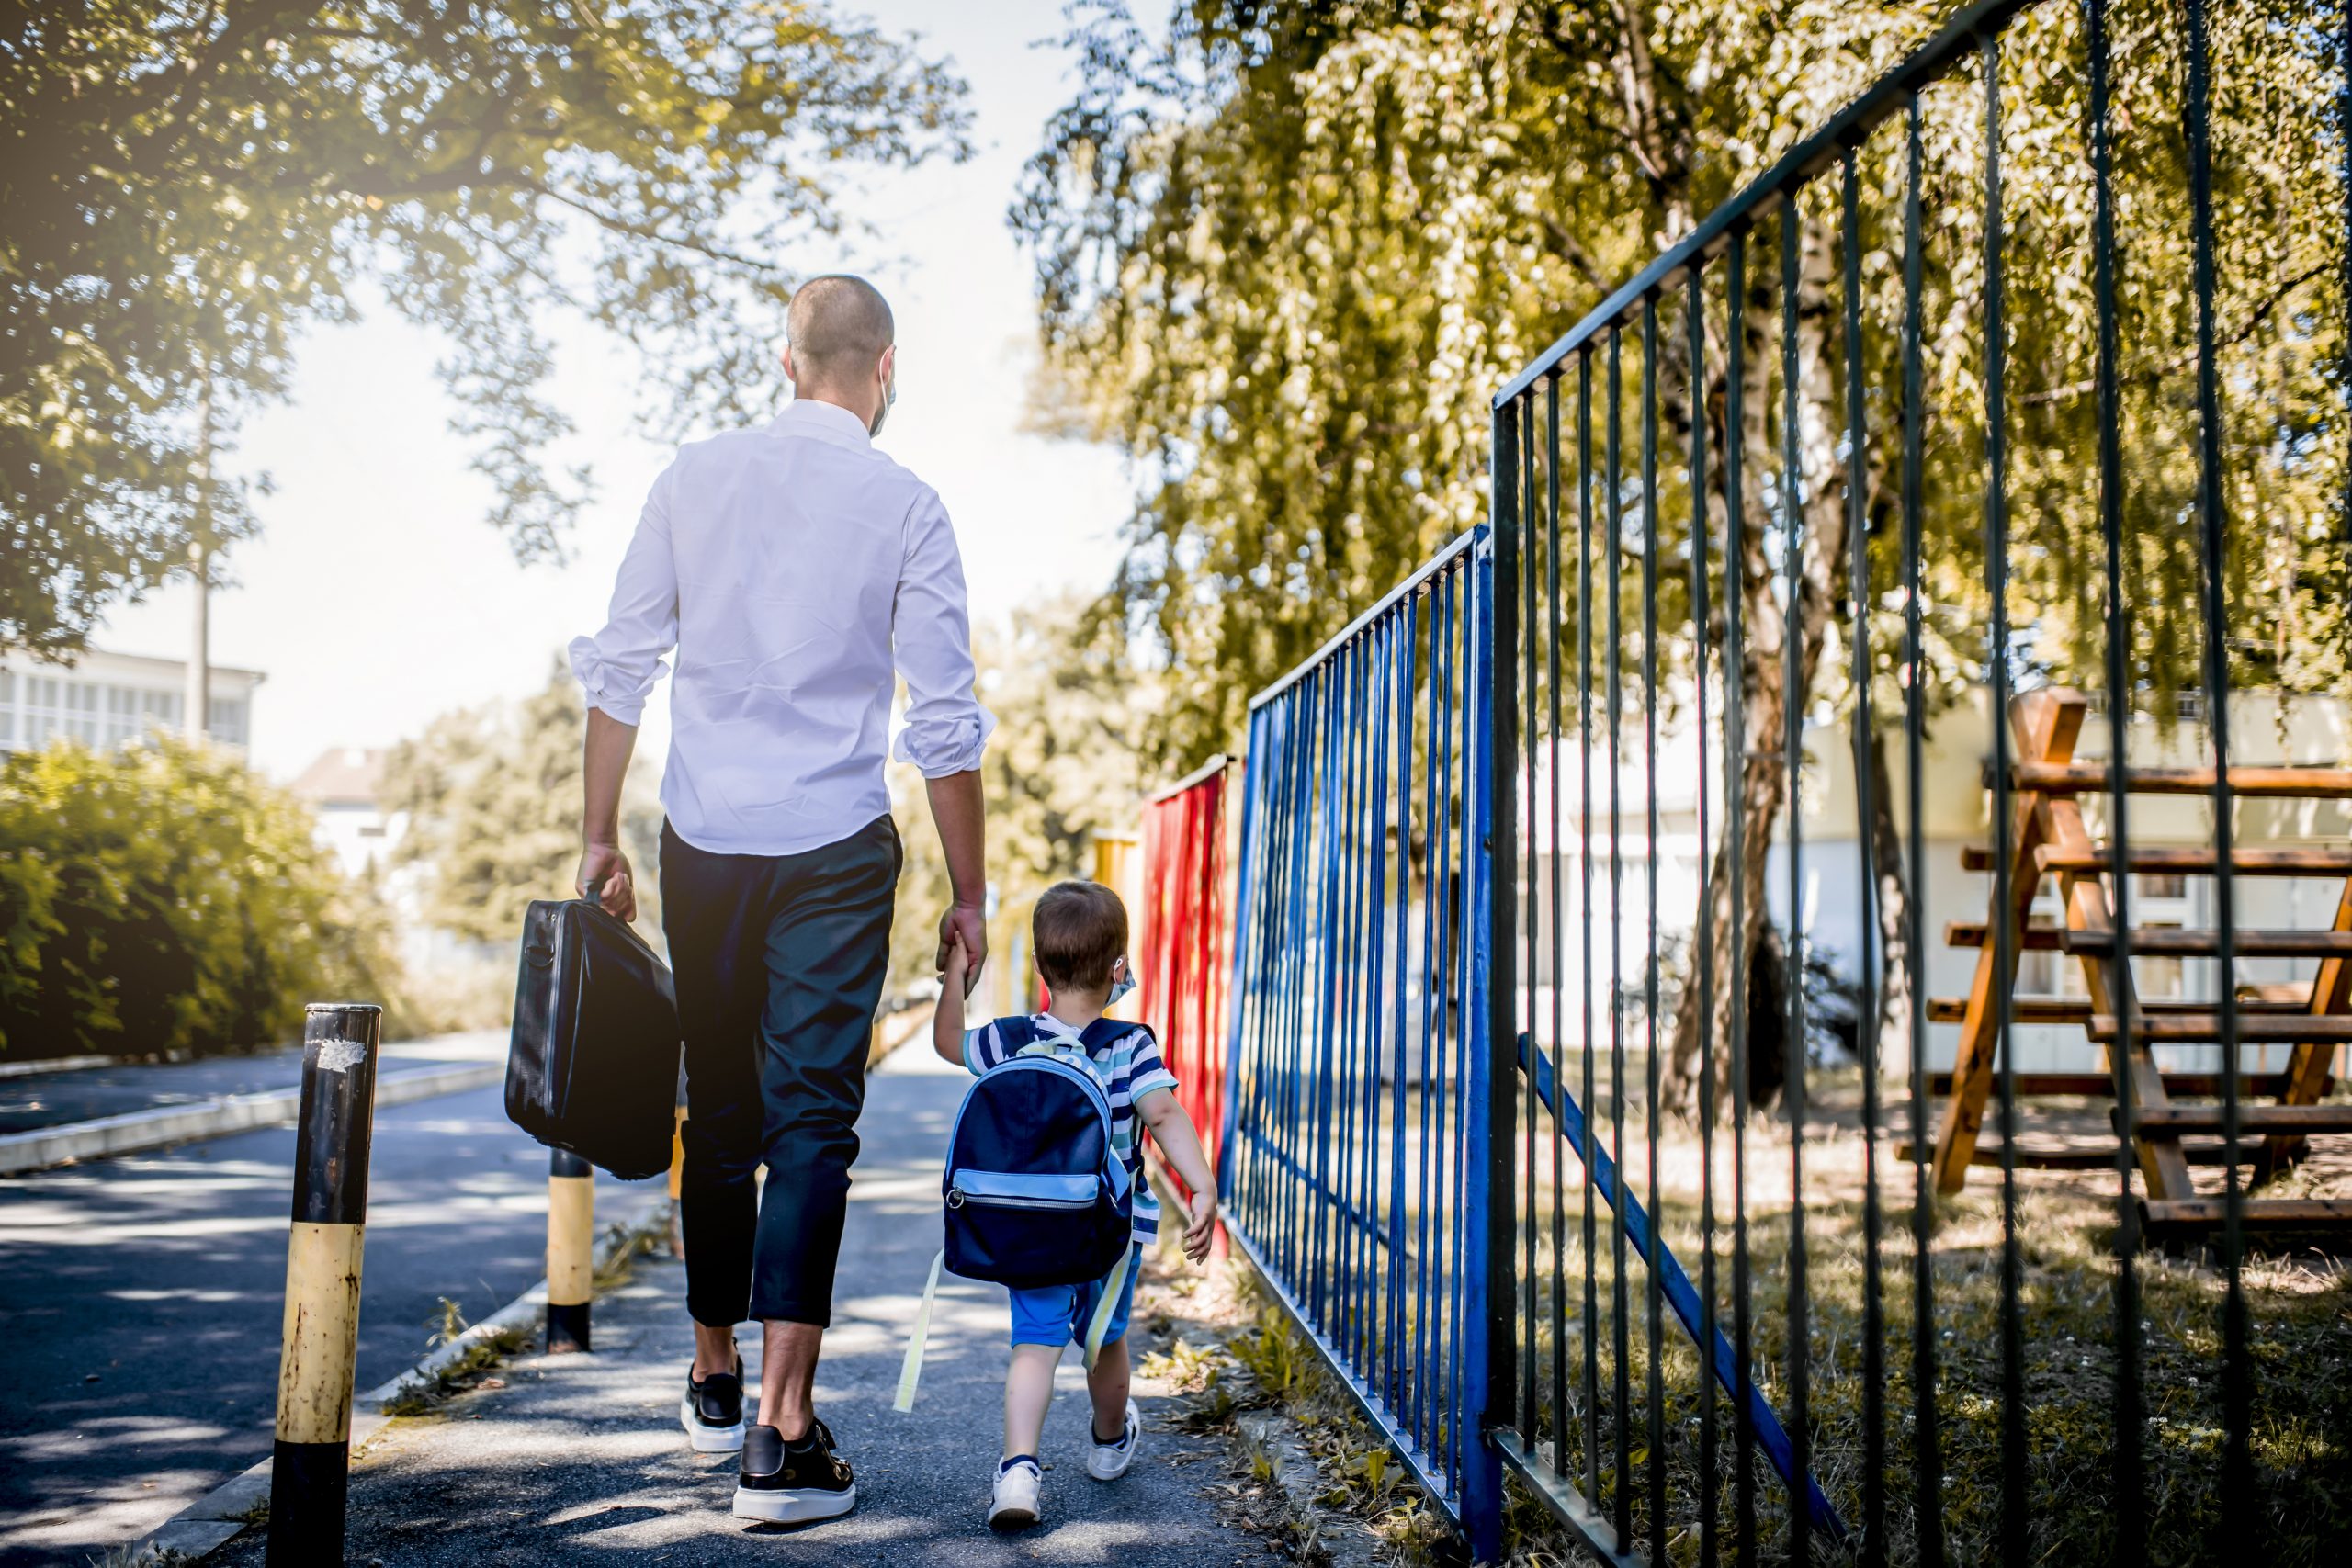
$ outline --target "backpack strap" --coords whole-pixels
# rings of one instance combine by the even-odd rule
[[[913,1409],[923,1359],[928,1329],[944,1262],[944,1249],[934,1256],[904,1358],[894,1409],[903,1414]]]
[[[1137,1250],[1131,1237],[1115,1265],[1103,1282],[1102,1290],[1091,1318],[1084,1341],[1084,1365],[1091,1373],[1095,1366],[1108,1325],[1122,1294]]]

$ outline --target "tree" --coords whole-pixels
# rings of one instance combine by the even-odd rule
[[[1012,219],[1036,249],[1046,371],[1041,401],[1067,427],[1122,445],[1144,476],[1109,615],[1168,665],[1170,712],[1151,745],[1172,766],[1199,761],[1237,735],[1247,694],[1306,653],[1485,509],[1487,397],[1520,365],[1928,34],[1952,5],[1535,4],[1384,0],[1284,6],[1177,6],[1162,49],[1111,3],[1080,17],[1085,85],[1050,127]],[[1895,397],[1874,397],[1859,473],[1843,439],[1843,374],[1850,362],[1878,389],[1899,389],[1901,124],[1864,146],[1863,344],[1843,343],[1834,178],[1751,234],[1747,297],[1730,302],[1713,276],[1703,362],[1690,365],[1679,289],[1660,301],[1660,415],[1668,446],[1740,444],[1747,479],[1736,591],[1747,638],[1736,690],[1751,750],[1737,786],[1747,863],[1715,859],[1714,952],[1757,951],[1771,824],[1789,791],[1776,741],[1791,705],[1851,709],[1847,533],[1857,493],[1867,540],[1878,715],[1899,714]],[[2332,101],[2333,42],[2274,3],[2216,17],[2223,368],[2235,423],[2225,443],[2232,511],[2244,519],[2229,589],[2240,616],[2279,635],[2232,649],[2243,678],[2315,690],[2345,670],[2344,566],[2332,530],[2342,493],[2339,184],[2322,113]],[[2070,6],[2041,6],[2010,28],[2003,55],[2009,318],[2013,660],[2024,678],[2103,681],[2090,367],[2094,346],[2079,19]],[[2152,1],[2115,6],[2119,153],[2134,690],[2165,694],[2196,677],[2193,423],[2181,374],[2189,327],[2180,44],[2171,9]],[[1928,162],[1926,447],[1929,701],[1950,703],[1984,667],[1983,89],[1965,71],[1922,100]],[[1796,223],[1797,482],[1781,482],[1780,240]],[[1660,560],[1682,559],[1694,509],[1679,456],[1661,455]],[[1727,1038],[1728,986],[1710,1028],[1686,987],[1669,1079],[1690,1094],[1701,1038]],[[1690,668],[1687,596],[1668,569],[1661,601],[1668,674]],[[1792,613],[1775,588],[1784,522],[1801,507],[1804,547]],[[1745,348],[1742,429],[1724,430],[1728,317]],[[1629,451],[1640,365],[1637,330],[1623,344]],[[1804,655],[1790,692],[1783,658],[1792,612]],[[1745,883],[1747,931],[1729,931],[1728,888]],[[1720,468],[1703,513],[1722,539]]]
[[[545,687],[518,702],[458,710],[435,719],[422,736],[401,743],[388,759],[382,788],[385,809],[408,817],[392,864],[417,876],[419,908],[426,923],[502,954],[514,946],[529,900],[570,897],[581,848],[582,709],[578,685],[559,660]],[[635,758],[624,796],[623,840],[638,874],[639,928],[657,947],[661,944],[658,853],[662,812],[651,787],[651,760]]]
[[[298,1037],[305,1002],[348,998],[387,1005],[389,1029],[401,1028],[401,978],[385,912],[368,889],[346,882],[302,804],[220,750],[161,739],[105,754],[65,740],[0,761],[0,1048],[26,1055],[222,1051],[286,1043]]]
[[[448,339],[441,372],[498,498],[492,517],[523,558],[557,555],[589,476],[549,477],[541,454],[570,427],[543,389],[553,364],[549,324],[566,313],[619,333],[640,351],[649,413],[665,433],[762,409],[780,389],[773,355],[797,245],[840,231],[839,172],[851,164],[906,164],[967,150],[960,83],[942,65],[820,0],[597,0],[560,6],[439,0],[21,0],[0,12],[0,506],[9,536],[0,564],[0,645],[70,656],[110,600],[140,594],[186,561],[192,540],[211,548],[252,531],[244,488],[219,469],[239,415],[282,394],[299,331],[351,318],[362,285]]]
[[[1058,879],[1092,874],[1091,845],[1098,833],[1134,829],[1143,781],[1141,756],[1156,692],[1122,663],[1115,641],[1098,636],[1081,595],[1066,594],[1015,610],[1006,626],[979,628],[975,639],[981,699],[999,720],[981,766],[988,807],[989,876],[1003,919],[1022,922],[1036,896]],[[900,766],[892,776],[899,824],[907,852],[893,939],[893,985],[903,990],[934,976],[935,915],[948,902],[948,884],[917,774]],[[993,938],[995,964],[1012,962],[1010,931]]]

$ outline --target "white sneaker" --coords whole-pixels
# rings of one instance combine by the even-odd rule
[[[988,1523],[991,1529],[1009,1531],[1031,1528],[1040,1520],[1041,1471],[1033,1461],[1024,1460],[1001,1469],[995,1480]]]
[[[1115,1480],[1126,1472],[1135,1455],[1139,1439],[1140,1425],[1138,1408],[1131,1399],[1126,1405],[1122,1434],[1114,1444],[1091,1443],[1087,1465],[1088,1473],[1095,1480],[1104,1482]]]

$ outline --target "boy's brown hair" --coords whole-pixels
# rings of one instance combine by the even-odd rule
[[[1057,884],[1040,897],[1033,913],[1033,943],[1036,966],[1048,986],[1055,989],[1099,990],[1110,987],[1114,964],[1127,950],[1128,928],[1126,912],[1117,894],[1099,882],[1069,880]]]

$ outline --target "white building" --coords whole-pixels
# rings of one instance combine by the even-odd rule
[[[60,735],[98,749],[119,746],[157,728],[176,734],[181,728],[187,666],[181,660],[90,649],[70,666],[42,662],[19,653],[0,654],[0,752],[38,750]],[[214,665],[209,671],[207,730],[212,739],[243,751],[249,744],[253,693],[265,677],[252,671]]]
[[[386,870],[389,854],[405,827],[404,815],[385,812],[379,801],[386,749],[339,747],[322,751],[292,784],[291,791],[310,805],[315,815],[320,841],[334,850],[347,874],[362,877]]]

